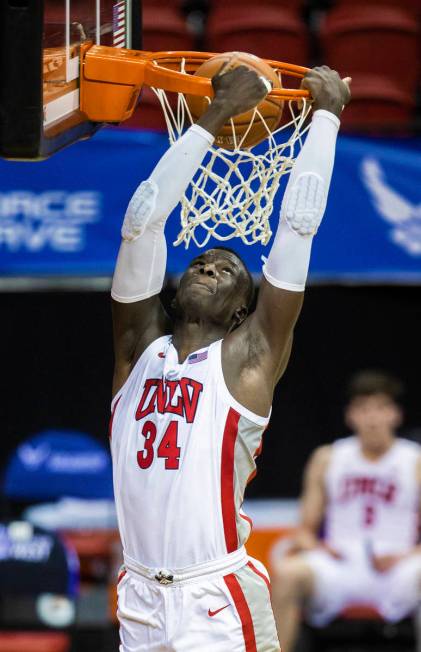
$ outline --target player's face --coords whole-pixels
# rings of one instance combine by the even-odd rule
[[[242,263],[235,254],[224,250],[212,249],[205,252],[193,260],[181,279],[176,298],[176,304],[183,314],[190,314],[193,318],[196,316],[203,319],[225,324],[229,327],[236,313],[242,314],[247,312],[246,305],[247,276]]]
[[[389,441],[391,435],[394,435],[397,427],[401,424],[402,418],[402,413],[401,409],[390,397],[385,394],[380,393],[375,395],[361,396],[357,397],[351,400],[346,410],[346,421],[348,425],[360,438],[365,446],[372,448],[378,448]]]

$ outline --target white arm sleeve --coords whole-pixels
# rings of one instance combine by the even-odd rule
[[[283,199],[280,216],[280,221],[269,256],[263,267],[264,277],[274,286],[292,291],[304,291],[310,259],[312,240],[321,222],[325,211],[333,168],[337,135],[340,123],[339,119],[333,114],[324,110],[316,110],[305,143],[294,164]]]
[[[133,195],[127,209],[122,228],[122,239],[114,274],[111,293],[114,300],[124,303],[129,303],[145,299],[159,293],[162,288],[165,275],[167,250],[164,232],[166,220],[171,212],[177,205],[214,139],[212,135],[198,125],[193,125],[161,158],[148,180],[142,182]]]

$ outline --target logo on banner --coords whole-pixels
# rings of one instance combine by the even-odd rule
[[[18,456],[24,467],[31,471],[35,471],[44,467],[44,469],[52,473],[62,473],[73,474],[84,473],[95,474],[107,468],[109,461],[106,451],[80,451],[52,450],[48,443],[34,444],[27,443],[21,445],[18,449]]]
[[[421,256],[421,203],[415,204],[401,194],[386,181],[385,174],[379,162],[375,158],[367,157],[362,161],[361,168],[363,181],[371,197],[372,202],[382,218],[392,226],[390,237],[392,241],[413,256]]]
[[[81,251],[85,247],[87,226],[100,220],[101,214],[101,194],[95,191],[81,191],[77,192],[57,191],[49,191],[38,193],[27,191],[0,192],[0,248],[4,248],[11,252],[28,251],[33,253],[48,249],[58,252],[64,252],[69,253]]]

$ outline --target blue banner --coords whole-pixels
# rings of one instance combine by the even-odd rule
[[[113,488],[111,458],[109,451],[100,443],[88,435],[77,431],[50,430],[41,432],[20,445],[9,460],[4,476],[3,493],[10,498],[34,500],[56,499],[65,496],[92,499],[113,500]]]
[[[108,276],[112,274],[119,244],[121,222],[130,196],[143,178],[147,177],[167,146],[167,138],[164,134],[118,129],[103,129],[92,139],[72,146],[46,161],[35,163],[0,161],[0,273],[4,276],[38,276],[47,275]],[[338,142],[337,155],[326,215],[313,247],[310,278],[314,281],[332,281],[351,280],[359,282],[398,281],[406,282],[421,281],[421,165],[420,140],[386,140],[341,136]],[[237,238],[228,243],[243,256],[251,271],[260,272],[262,254],[268,253],[268,247],[244,245]],[[179,274],[198,251],[193,244],[187,251],[182,247],[169,247],[168,274]],[[179,220],[175,210],[167,225],[167,241],[173,243],[179,228]],[[276,197],[271,227],[276,227],[283,186]]]

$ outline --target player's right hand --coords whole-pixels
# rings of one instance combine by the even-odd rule
[[[351,99],[351,93],[350,86],[352,79],[349,77],[342,79],[338,73],[327,66],[322,66],[314,68],[307,73],[302,80],[301,87],[309,91],[313,100],[313,110],[323,109],[333,113],[339,117],[344,107],[348,104]]]
[[[271,89],[271,83],[256,72],[246,66],[242,65],[232,69],[235,58],[235,56],[225,63],[217,74],[212,79],[212,84],[214,92],[215,100],[223,105],[230,118],[250,110],[257,106],[265,97]]]

